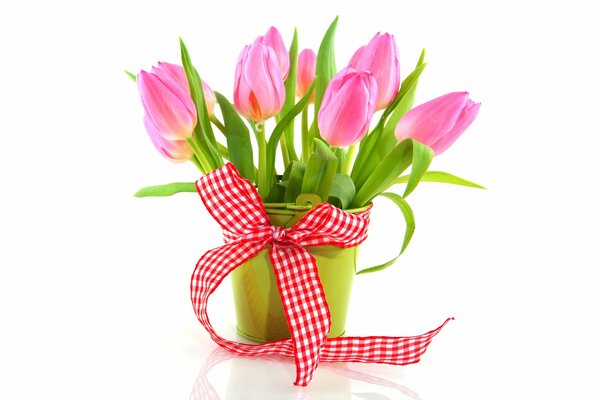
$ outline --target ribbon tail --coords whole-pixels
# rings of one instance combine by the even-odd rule
[[[420,357],[424,354],[432,340],[448,322],[455,318],[449,318],[440,326],[422,335],[406,337],[377,336],[363,337],[344,337],[329,339],[323,349],[321,356],[321,361],[346,362],[381,363],[397,365],[406,365],[416,363],[420,361]]]
[[[273,243],[270,252],[270,258],[275,274],[294,349],[294,356],[296,367],[296,379],[293,385],[306,386],[310,382],[319,363],[321,351],[330,329],[330,313],[322,285],[319,278],[316,262],[310,253],[301,247],[293,245],[280,245]]]

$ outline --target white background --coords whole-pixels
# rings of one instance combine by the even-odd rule
[[[411,71],[423,46],[427,49],[428,66],[421,80],[417,103],[451,91],[466,90],[483,105],[478,119],[452,149],[435,159],[432,169],[448,171],[488,186],[487,191],[423,183],[410,198],[418,222],[413,242],[399,262],[387,271],[356,278],[347,333],[411,335],[428,331],[449,316],[457,318],[436,338],[420,364],[408,367],[366,365],[321,366],[308,389],[292,388],[293,364],[284,360],[224,360],[206,374],[221,399],[506,399],[598,399],[600,394],[597,384],[600,331],[598,324],[598,201],[597,192],[600,79],[597,38],[600,33],[592,2],[519,1],[381,2],[306,1],[293,3],[271,1],[227,2],[173,1],[74,2],[60,1],[3,2],[0,9],[0,399],[173,399],[206,398],[201,394],[202,366],[216,347],[196,320],[189,302],[189,277],[200,254],[220,243],[219,231],[194,193],[159,199],[136,199],[132,195],[140,186],[199,178],[193,166],[171,164],[156,153],[145,133],[137,88],[121,71],[147,69],[159,60],[178,62],[178,36],[183,37],[204,80],[231,98],[235,62],[241,48],[275,24],[289,45],[294,25],[299,28],[300,46],[315,48],[334,15],[340,15],[336,44],[339,67],[378,31],[394,33],[399,45],[403,78]],[[371,235],[360,256],[363,267],[386,259],[396,252],[403,221],[383,199],[375,203]],[[234,321],[228,285],[224,285],[211,305],[214,322],[225,336],[234,337]],[[344,367],[364,374],[349,378]]]

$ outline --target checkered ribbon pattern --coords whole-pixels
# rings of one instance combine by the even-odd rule
[[[253,185],[242,177],[233,165],[229,164],[204,176],[196,182],[196,187],[205,206],[214,219],[220,224],[224,231],[225,245],[208,251],[199,259],[191,279],[191,300],[198,319],[218,345],[238,355],[253,356],[277,354],[294,358],[296,367],[295,386],[306,386],[310,381],[319,362],[369,362],[402,365],[418,362],[435,335],[447,324],[450,318],[437,328],[419,336],[401,337],[379,336],[326,338],[330,328],[330,313],[314,258],[304,247],[330,245],[346,248],[357,246],[366,239],[369,220],[369,210],[356,214],[350,214],[326,203],[316,206],[293,227],[285,229],[271,225],[261,199]],[[260,344],[245,344],[225,339],[219,336],[211,325],[207,311],[209,297],[229,273],[267,247],[279,290],[291,337],[287,339]]]

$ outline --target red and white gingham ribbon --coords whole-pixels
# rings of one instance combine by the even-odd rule
[[[441,326],[423,335],[407,337],[380,336],[327,338],[330,327],[330,313],[319,277],[315,260],[305,247],[310,246],[332,245],[347,248],[356,246],[366,239],[369,220],[369,210],[359,214],[349,214],[326,203],[318,205],[292,228],[284,229],[271,225],[261,200],[253,185],[242,177],[231,163],[202,177],[196,183],[197,190],[208,211],[223,228],[226,244],[205,253],[197,263],[191,282],[191,298],[197,317],[215,342],[222,347],[240,355],[253,356],[271,354],[278,354],[295,358],[296,370],[295,385],[306,386],[311,380],[319,361],[346,362],[370,362],[403,365],[418,362],[433,338],[451,318],[447,319]],[[207,311],[208,299],[229,273],[268,246],[270,260],[274,270],[291,338],[262,344],[244,344],[224,339],[217,334],[210,323]]]

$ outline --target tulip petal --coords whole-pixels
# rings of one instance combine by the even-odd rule
[[[367,130],[374,112],[377,82],[369,72],[355,71],[351,68],[346,68],[338,73],[331,81],[324,95],[318,118],[319,128],[323,137],[332,145],[338,147],[343,147],[353,144],[362,138]]]
[[[183,140],[192,134],[196,121],[195,117],[188,109],[184,101],[177,96],[174,92],[167,87],[159,77],[145,71],[141,71],[138,77],[138,86],[141,97],[146,113],[156,126],[163,137],[171,139]]]
[[[157,67],[152,67],[152,73],[156,74],[171,90],[183,100],[190,111],[196,116],[196,111],[195,106],[191,98],[189,84],[183,67],[179,65],[163,62],[159,62]],[[205,102],[209,116],[213,115],[216,102],[216,98],[213,91],[207,83],[203,80],[202,80]]]
[[[468,100],[468,93],[464,92],[454,92],[439,97],[435,99],[415,107],[402,117],[395,129],[396,138],[399,142],[410,137],[430,147],[443,136],[449,133],[456,123],[460,115]]]
[[[167,159],[174,162],[181,162],[189,160],[193,153],[191,149],[184,140],[168,140],[163,137],[159,129],[149,117],[145,114],[144,119],[144,124],[152,142],[157,150]]]
[[[171,82],[175,82],[172,88],[176,89],[176,93],[181,95],[182,97],[189,96],[189,84],[186,77],[184,68],[182,66],[165,62],[158,62],[158,67],[152,67],[152,73],[157,76],[163,80],[165,80],[169,77],[171,78]]]
[[[296,95],[299,97],[303,97],[311,86],[315,78],[316,70],[316,53],[310,49],[303,49],[298,56],[298,65],[297,76]],[[314,102],[314,92],[310,100]]]
[[[283,81],[287,78],[289,71],[290,64],[289,63],[289,55],[287,49],[284,44],[283,39],[279,31],[274,27],[270,27],[264,36],[260,36],[256,39],[255,44],[262,44],[273,49],[277,58],[277,62]]]
[[[243,66],[245,63],[250,46],[245,46],[242,50],[238,58],[235,74],[234,89],[234,103],[237,110],[244,116],[248,117],[248,111],[245,107],[247,103],[246,100],[249,95],[249,89],[245,82],[242,78],[243,70]]]
[[[191,98],[189,86],[183,67],[173,64],[159,62],[159,67],[152,67],[152,74],[158,77],[168,89],[172,91],[185,105],[189,112],[196,116],[196,111],[195,106]]]
[[[397,46],[393,35],[377,33],[366,46],[359,48],[352,57],[348,65],[358,70],[367,71],[371,72],[377,81],[378,91],[376,106],[377,110],[386,108],[393,100],[398,92],[400,85],[400,71]]]
[[[349,61],[348,66],[354,67],[354,68],[361,63],[363,53],[365,50],[366,46],[362,46],[357,50],[351,58],[350,63]]]
[[[475,119],[478,114],[480,103],[475,103],[470,100],[463,110],[458,119],[453,129],[448,133],[439,139],[431,146],[437,156],[446,150],[456,141]]]
[[[273,49],[259,43],[256,43],[242,50],[236,70],[236,82],[234,94],[234,104],[241,114],[256,121],[263,121],[278,113],[283,105],[285,98],[285,88],[275,53]]]

